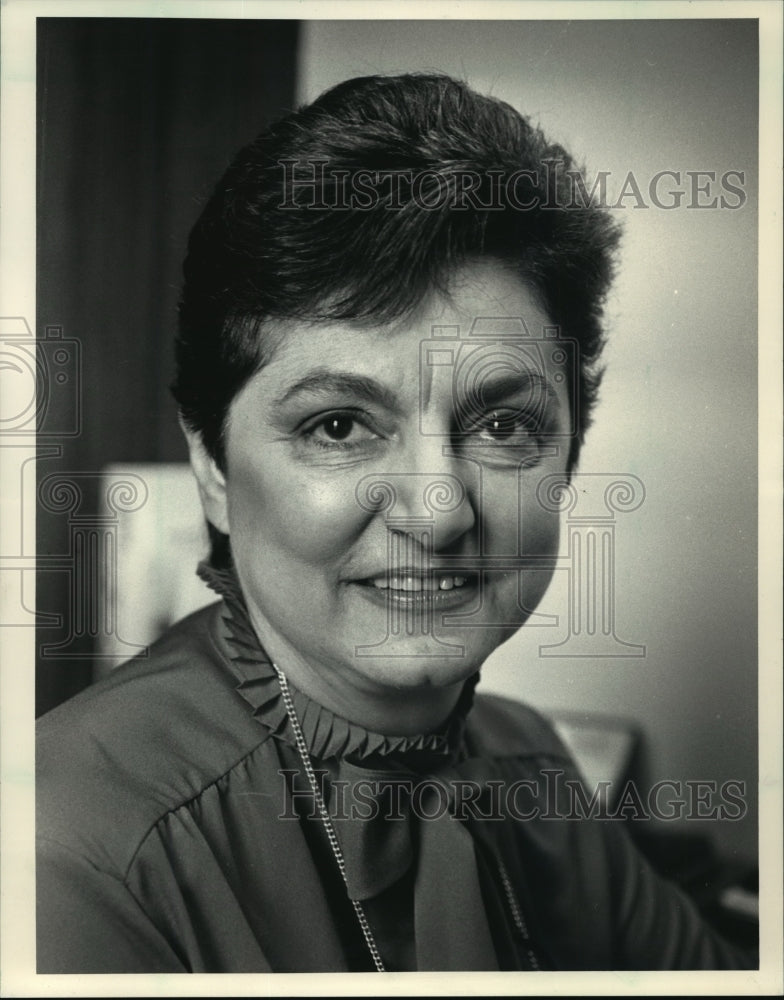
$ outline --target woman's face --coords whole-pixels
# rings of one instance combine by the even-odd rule
[[[208,518],[230,536],[236,569],[254,625],[267,652],[296,686],[343,716],[386,732],[410,733],[440,722],[454,704],[464,681],[534,610],[549,583],[559,535],[558,515],[541,507],[536,494],[541,478],[566,471],[570,423],[567,379],[552,352],[536,350],[549,320],[525,285],[497,263],[480,262],[464,266],[455,276],[448,298],[434,296],[413,319],[397,326],[364,328],[352,323],[286,324],[272,360],[247,383],[231,404],[226,429],[226,477],[202,457],[196,464]],[[539,569],[520,557],[539,557]]]

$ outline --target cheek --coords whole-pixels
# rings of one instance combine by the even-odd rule
[[[558,513],[543,510],[539,504],[535,501],[523,508],[520,531],[521,539],[521,552],[539,555],[557,554],[559,545],[561,519]]]
[[[236,553],[245,546],[259,545],[261,559],[282,556],[316,566],[344,555],[354,539],[363,531],[366,516],[354,498],[353,481],[314,479],[287,468],[285,462],[270,461],[264,464],[238,463],[231,471],[227,488],[229,524],[233,547]]]
[[[519,486],[516,480],[510,477],[498,483],[486,482],[485,497],[482,514],[488,551],[503,554],[511,553],[544,555],[557,553],[560,539],[560,515],[543,508],[536,495],[537,480],[533,477],[528,481],[524,479]]]

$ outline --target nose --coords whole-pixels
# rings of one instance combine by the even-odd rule
[[[409,535],[417,539],[427,538],[432,552],[447,551],[473,530],[477,523],[476,494],[471,473],[465,460],[451,454],[442,437],[422,438],[415,449],[407,449],[406,457],[393,469],[364,477],[357,486],[357,498],[364,509],[373,511],[383,518],[388,530]]]

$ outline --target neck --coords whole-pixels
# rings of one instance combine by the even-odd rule
[[[254,631],[267,654],[289,683],[312,700],[336,715],[362,727],[386,736],[410,736],[435,732],[441,729],[455,708],[465,685],[465,679],[445,686],[397,687],[377,683],[353,671],[332,669],[326,663],[315,668],[287,643],[270,634],[266,625],[250,608],[249,612]]]
[[[202,562],[198,571],[208,585],[229,602],[234,614],[245,620],[272,662],[299,691],[340,718],[384,736],[414,736],[440,731],[456,706],[465,687],[467,676],[448,685],[423,685],[416,687],[397,687],[390,684],[374,684],[365,677],[353,671],[343,674],[322,664],[316,670],[292,647],[276,635],[253,605],[245,601],[234,567],[216,568]]]

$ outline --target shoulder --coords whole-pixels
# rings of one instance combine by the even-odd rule
[[[488,694],[477,694],[474,704],[467,721],[467,733],[469,740],[479,748],[484,756],[496,758],[513,757],[545,757],[568,763],[572,759],[550,722],[540,713],[531,707],[515,700]]]
[[[162,816],[194,797],[252,752],[266,737],[266,732],[252,717],[235,690],[238,680],[213,640],[220,622],[221,604],[214,604],[179,623],[149,649],[147,657],[138,657],[114,671],[111,675],[41,718],[37,726],[36,787],[38,836],[89,858],[107,870],[122,870],[147,832]]]

